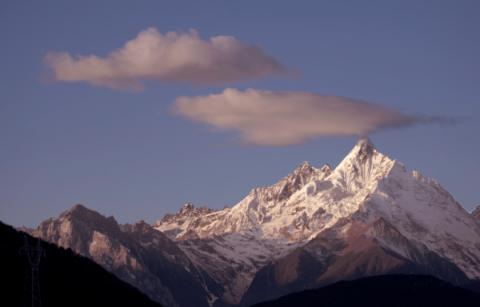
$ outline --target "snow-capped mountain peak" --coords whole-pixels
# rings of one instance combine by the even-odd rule
[[[185,238],[193,234],[197,237],[202,238],[236,232],[245,233],[254,233],[264,239],[273,240],[280,240],[286,244],[297,243],[304,241],[335,222],[339,218],[345,217],[359,209],[359,201],[351,198],[361,198],[368,194],[378,183],[381,179],[386,177],[395,165],[404,169],[400,164],[379,152],[368,138],[359,140],[350,152],[334,170],[328,164],[316,169],[307,162],[303,162],[289,174],[271,186],[255,188],[241,201],[236,206],[215,212],[205,208],[201,210],[190,204],[185,204],[176,215],[167,215],[156,224],[158,230],[163,231],[173,239]]]
[[[279,202],[284,201],[310,182],[321,180],[328,176],[332,171],[331,167],[327,164],[326,164],[319,169],[312,166],[307,162],[303,162],[291,173],[273,185],[268,187],[255,188],[250,192],[260,197],[263,201],[270,202],[274,201]]]
[[[168,237],[175,238],[181,235],[187,238],[189,228],[191,223],[192,223],[197,219],[205,215],[207,215],[216,211],[210,208],[204,207],[196,207],[193,203],[189,202],[183,205],[177,213],[173,214],[167,214],[160,220],[155,223],[155,227],[157,227],[157,229],[162,226],[162,230]],[[196,234],[192,233],[195,238]]]
[[[338,166],[341,166],[343,162],[350,161],[355,161],[358,163],[365,163],[369,159],[376,155],[380,155],[386,157],[384,154],[377,150],[377,149],[373,143],[369,138],[360,138],[355,145]]]
[[[205,207],[196,207],[193,203],[189,202],[185,204],[184,204],[177,214],[177,216],[191,217],[199,216],[200,215],[207,214],[214,211],[215,210]]]
[[[353,148],[339,164],[334,170],[334,174],[331,179],[341,186],[347,191],[353,193],[372,184],[375,184],[380,178],[385,177],[390,170],[396,165],[400,167],[404,167],[400,163],[394,160],[377,150],[371,141],[367,137],[359,140]]]
[[[352,151],[357,152],[358,154],[360,159],[364,159],[366,158],[373,153],[376,149],[373,143],[368,137],[366,137],[359,139],[359,140]]]
[[[378,151],[369,139],[363,137],[334,169],[327,165],[318,169],[305,162],[288,175],[269,187],[254,188],[246,197],[233,207],[188,217],[180,222],[164,218],[157,225],[157,229],[164,232],[173,239],[178,241],[186,253],[200,265],[215,272],[233,265],[244,268],[236,273],[234,289],[227,290],[227,301],[236,303],[248,285],[255,271],[265,264],[307,243],[323,232],[348,233],[353,226],[373,223],[378,220],[384,221],[402,237],[420,250],[426,250],[454,263],[470,278],[480,278],[480,269],[473,264],[480,263],[480,227],[468,213],[436,181],[426,178],[417,171],[409,172],[401,163]],[[395,251],[407,259],[415,254],[382,236],[376,239],[385,249]],[[224,283],[221,273],[214,273],[220,283]],[[227,252],[229,261],[221,262]]]
[[[327,164],[317,168],[304,161],[289,174],[270,186],[254,188],[236,205],[219,210],[215,210],[186,203],[174,214],[168,214],[156,223],[155,228],[143,222],[130,225],[120,225],[111,217],[107,218],[80,205],[75,206],[55,219],[44,222],[34,231],[37,235],[91,257],[108,268],[120,272],[125,279],[136,285],[146,265],[142,255],[147,252],[155,259],[162,255],[161,262],[170,261],[176,269],[193,275],[191,282],[205,291],[209,306],[249,305],[271,292],[270,285],[292,291],[288,282],[298,282],[299,289],[333,281],[339,278],[349,278],[398,272],[413,272],[433,275],[454,282],[480,278],[480,222],[476,217],[479,211],[469,213],[436,181],[426,177],[417,171],[408,171],[402,164],[379,151],[368,138],[360,140],[334,169]],[[149,284],[143,286],[149,294],[157,295],[158,291]],[[182,294],[174,299],[182,300]]]

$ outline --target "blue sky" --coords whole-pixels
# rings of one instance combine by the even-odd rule
[[[384,130],[370,136],[381,151],[401,161],[410,169],[417,169],[427,176],[436,178],[468,211],[480,202],[478,179],[480,172],[480,122],[480,86],[479,1],[306,1],[302,2],[254,1],[163,2],[157,1],[49,1],[3,1],[0,5],[0,30],[2,41],[0,52],[0,219],[10,224],[31,226],[80,202],[125,223],[141,219],[151,222],[178,208],[187,201],[217,208],[236,203],[254,187],[274,183],[306,159],[318,167],[325,163],[336,165],[356,142],[356,137],[322,137],[303,144],[281,147],[244,145],[237,141],[234,133],[213,131],[204,125],[189,121],[170,112],[176,97],[220,93],[226,88],[295,91],[350,97],[396,109],[407,114],[450,117],[462,119],[455,125],[426,125]],[[118,90],[81,83],[54,82],[43,60],[48,51],[105,56],[150,26],[161,32],[198,30],[203,39],[219,35],[230,35],[242,42],[258,46],[289,68],[298,72],[298,77],[274,76],[262,79],[210,86],[147,81],[144,91]]]

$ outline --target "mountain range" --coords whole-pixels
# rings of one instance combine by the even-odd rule
[[[335,168],[325,165],[319,168],[303,163],[291,173],[271,186],[255,188],[236,205],[217,210],[186,204],[175,214],[168,214],[151,226],[144,222],[121,225],[112,217],[106,217],[81,205],[75,206],[58,217],[44,221],[35,229],[28,230],[32,235],[76,252],[93,260],[123,280],[138,288],[152,299],[166,306],[247,306],[302,290],[322,287],[340,281],[387,274],[415,274],[430,275],[456,285],[471,284],[480,280],[480,219],[478,210],[470,214],[437,182],[416,171],[408,171],[404,165],[377,150],[369,139],[361,139]]]

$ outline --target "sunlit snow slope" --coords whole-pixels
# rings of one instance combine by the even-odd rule
[[[229,303],[239,303],[260,268],[274,260],[282,257],[329,230],[347,233],[349,229],[363,225],[377,225],[379,221],[392,227],[395,233],[408,241],[408,245],[400,244],[398,239],[388,239],[388,232],[368,231],[368,236],[372,237],[381,247],[407,259],[418,257],[418,250],[435,254],[454,264],[470,278],[480,278],[480,227],[471,215],[463,209],[448,192],[435,181],[425,177],[416,171],[409,171],[399,162],[379,152],[368,139],[361,139],[333,171],[328,164],[316,169],[305,162],[287,176],[272,186],[254,189],[235,206],[216,211],[187,204],[175,215],[169,215],[157,222],[156,228],[178,242],[180,247],[196,264],[204,269],[219,283],[225,285],[223,300]],[[411,246],[416,246],[414,253]]]

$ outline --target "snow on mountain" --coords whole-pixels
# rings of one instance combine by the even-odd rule
[[[168,306],[191,306],[193,301],[198,306],[218,307],[236,305],[246,306],[261,300],[305,288],[328,284],[337,280],[392,273],[406,273],[429,274],[459,284],[468,279],[480,279],[480,224],[478,220],[478,210],[469,215],[437,181],[425,177],[417,171],[409,171],[399,162],[379,152],[368,139],[361,139],[334,170],[328,164],[316,169],[305,161],[291,173],[271,186],[252,189],[248,195],[233,207],[215,210],[186,203],[177,214],[168,214],[153,227],[143,222],[132,225],[119,225],[113,217],[105,217],[82,206],[77,206],[55,218],[47,220],[30,232],[36,236],[73,250],[94,260],[124,280],[139,288],[153,299]],[[188,287],[189,295],[184,294]]]
[[[321,180],[330,174],[331,168],[327,165],[318,170],[307,163],[303,163],[289,175],[270,187],[253,189],[246,198],[233,208],[228,208],[218,211],[212,211],[194,208],[191,204],[184,205],[177,215],[169,215],[156,223],[156,228],[177,241],[184,252],[199,266],[206,270],[217,283],[225,285],[225,292],[223,298],[227,303],[235,304],[239,302],[258,269],[273,259],[275,255],[279,256],[284,254],[294,247],[299,245],[310,235],[310,231],[302,227],[303,219],[302,206],[289,204],[292,195],[301,190],[306,184]],[[302,240],[293,241],[293,237],[302,237]],[[285,207],[276,205],[284,203]]]
[[[314,184],[321,181],[331,173],[331,169],[327,164],[319,170],[304,162],[290,174],[272,186],[253,189],[241,202],[232,208],[227,208],[218,211],[200,210],[186,205],[175,215],[169,215],[156,223],[156,228],[174,239],[181,240],[185,237],[194,236],[200,238],[207,238],[213,235],[221,235],[230,233],[253,234],[258,238],[273,239],[284,239],[286,244],[295,237],[302,236],[299,232],[307,232],[300,227],[302,220],[304,207],[298,204],[291,204],[292,195],[296,194],[308,184],[312,184],[306,194],[312,194],[317,188]],[[293,224],[299,225],[296,229],[287,229]],[[187,210],[193,213],[186,215]],[[284,204],[279,206],[276,204]]]
[[[371,220],[381,217],[396,227],[405,237],[414,242],[425,244],[428,248],[456,264],[471,278],[480,278],[480,228],[462,206],[444,189],[434,180],[425,177],[417,171],[408,172],[402,164],[378,152],[369,141],[361,140],[352,151],[339,165],[330,179],[344,185],[344,189],[354,193],[351,199],[360,209],[357,213],[364,213],[367,219]]]
[[[190,223],[198,217],[214,212],[215,210],[209,208],[203,207],[196,207],[191,203],[186,203],[182,207],[177,214],[168,214],[164,216],[164,218],[156,223],[157,227],[163,224],[162,232],[168,236],[172,238],[185,238],[188,236],[188,232],[187,228],[190,227]]]
[[[431,251],[424,244],[413,242],[404,236],[391,224],[383,218],[378,218],[372,221],[366,221],[360,213],[355,216],[340,219],[334,226],[324,230],[306,244],[294,249],[286,255],[276,259],[264,266],[257,272],[248,289],[242,298],[240,306],[247,306],[306,289],[315,289],[342,280],[350,280],[370,276],[397,274],[410,274],[431,275],[458,285],[463,285],[471,282],[466,275],[454,264]]]
[[[216,211],[188,209],[195,213],[187,216],[181,212],[157,223],[156,229],[165,232],[169,237],[178,242],[181,249],[199,266],[203,268],[220,284],[226,285],[223,298],[227,303],[238,304],[255,275],[261,267],[305,244],[325,231],[343,226],[339,231],[347,231],[353,224],[345,226],[341,221],[347,220],[370,224],[380,219],[393,226],[401,237],[455,264],[470,278],[480,278],[480,227],[471,215],[462,208],[449,193],[435,181],[425,177],[416,171],[409,172],[403,165],[378,151],[368,139],[362,139],[333,171],[327,164],[318,170],[305,162],[290,174],[272,186],[254,189],[235,206]],[[384,248],[394,250],[407,259],[412,258],[412,253],[404,247],[408,245],[395,246],[396,241],[378,237],[377,241],[381,241]]]

